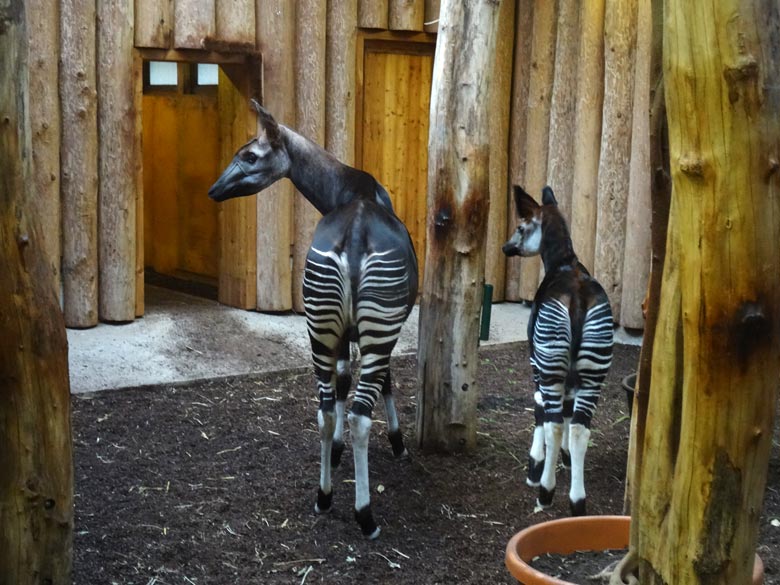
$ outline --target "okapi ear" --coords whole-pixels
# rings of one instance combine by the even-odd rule
[[[513,188],[516,210],[519,217],[524,218],[529,218],[534,215],[539,206],[538,204],[522,187],[515,185]]]
[[[250,101],[253,108],[256,112],[261,125],[266,134],[267,138],[272,145],[279,145],[281,142],[281,133],[278,124],[271,114],[256,100],[253,97]]]
[[[556,205],[557,207],[557,202],[554,195],[552,188],[548,186],[544,186],[542,193],[542,205]]]

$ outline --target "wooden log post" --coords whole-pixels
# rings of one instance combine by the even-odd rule
[[[592,272],[594,265],[596,222],[596,200],[598,185],[598,173],[602,126],[602,110],[604,90],[604,22],[605,0],[590,0],[581,4],[578,64],[578,82],[575,118],[574,149],[574,171],[571,201],[571,234],[575,250],[581,262]]]
[[[666,2],[664,26],[664,69],[673,191],[665,276],[653,355],[647,425],[639,481],[641,488],[633,519],[638,525],[639,579],[644,584],[678,583],[719,585],[750,582],[776,411],[780,353],[780,261],[776,250],[780,234],[780,120],[779,63],[776,57],[780,10],[778,4],[747,0],[718,3],[704,13],[687,0]]]
[[[52,0],[32,0],[27,4],[28,20],[30,92],[36,98],[30,101],[30,121],[32,129],[32,179],[34,186],[32,203],[36,215],[40,218],[41,232],[44,239],[44,246],[51,270],[52,283],[59,297],[61,288],[61,215],[60,192],[60,109],[58,92],[52,90],[59,84],[59,59],[51,57],[59,54],[59,3]]]
[[[601,141],[598,175],[596,244],[593,271],[609,296],[614,315],[620,315],[627,202],[629,187],[634,78],[634,57],[636,38],[637,0],[607,0],[605,14],[605,55],[604,100]]]
[[[214,39],[216,32],[216,0],[174,0],[174,49],[204,49],[209,39]]]
[[[257,234],[257,309],[265,311],[284,311],[292,308],[292,280],[291,257],[293,230],[293,205],[295,190],[290,181],[278,181],[257,198],[257,222],[264,227]],[[287,0],[264,0],[257,3],[257,23],[258,45],[262,55],[263,103],[279,122],[290,127],[296,127],[295,112],[295,52],[288,48],[295,46],[295,5]]]
[[[135,0],[135,46],[141,48],[151,48],[166,49],[171,48],[173,28],[174,0]]]
[[[98,161],[96,54],[96,29],[83,23],[94,23],[96,18],[95,3],[64,0],[60,5],[60,55],[61,61],[60,84],[60,99],[62,132],[61,147],[61,187],[62,225],[67,226],[62,233],[62,259],[63,303],[66,326],[76,328],[92,327],[98,323],[98,239],[97,235]]]
[[[254,48],[256,44],[256,18],[255,14],[256,6],[255,0],[217,0],[215,20],[216,42],[214,48],[229,51],[244,50]]]
[[[535,197],[540,198],[542,189],[545,185],[547,177],[550,111],[554,73],[557,13],[558,3],[547,0],[535,0],[531,64],[529,86],[527,132],[525,138],[525,158],[524,189]],[[538,287],[541,264],[539,256],[522,258],[519,295],[522,300],[532,300]]]
[[[548,153],[547,184],[553,188],[559,207],[567,220],[571,220],[571,195],[574,167],[574,131],[578,75],[577,73],[579,41],[579,22],[580,2],[576,0],[560,0],[555,53],[555,66],[551,104]]]
[[[73,473],[66,332],[57,292],[52,281],[50,260],[31,195],[35,188],[29,154],[32,148],[29,113],[31,101],[40,97],[31,95],[24,1],[4,0],[0,4],[0,115],[0,274],[0,332],[0,438],[0,579],[1,585],[69,585],[71,581],[73,530]]]
[[[527,121],[528,95],[531,60],[531,43],[533,36],[533,0],[517,0],[515,26],[514,75],[513,73],[510,133],[509,158],[509,174],[511,185],[525,185],[525,143],[527,131]],[[520,293],[521,257],[506,258],[505,279],[505,300],[514,301],[521,300]],[[506,204],[506,212],[508,220],[507,237],[510,237],[517,227],[517,219],[514,201],[511,193],[507,193]]]
[[[101,320],[112,322],[132,321],[135,317],[136,251],[136,151],[133,29],[134,17],[132,0],[97,0],[98,25],[97,68],[98,81],[99,185],[98,213],[99,217],[99,316]]]
[[[389,0],[388,28],[391,30],[404,31],[419,32],[423,30],[425,4],[424,0]]]
[[[323,0],[299,0],[296,15],[296,115],[297,131],[302,135],[320,145],[325,146],[326,39],[327,3]],[[300,312],[304,311],[302,291],[302,283],[306,256],[317,224],[321,215],[301,194],[296,192],[294,208],[295,235],[293,257],[293,310]]]
[[[508,181],[510,117],[515,21],[515,2],[501,2],[490,95],[490,142],[491,146],[490,159],[490,202],[486,245],[485,282],[493,285],[493,302],[499,302],[504,300],[506,268],[506,257],[501,250],[507,228],[506,202],[510,188]]]
[[[331,0],[328,7],[326,45],[327,62],[326,77],[326,135],[325,148],[345,164],[354,165],[355,151],[355,120],[356,54],[357,0]]]
[[[388,27],[388,21],[389,13],[388,0],[359,0],[358,9],[358,25],[362,28],[386,30]]]
[[[470,451],[476,447],[477,361],[480,304],[482,299],[486,233],[489,201],[488,195],[490,139],[488,113],[493,54],[496,41],[498,6],[489,0],[443,0],[435,57],[429,141],[428,200],[429,212],[423,297],[421,302],[418,353],[417,432],[418,444],[423,450]]]
[[[644,328],[643,303],[646,297],[650,270],[651,248],[651,213],[650,116],[652,36],[653,19],[650,0],[638,0],[634,86],[628,197],[625,223],[626,229],[623,264],[621,309],[619,321],[623,327],[637,329]]]
[[[434,33],[438,32],[438,22],[440,11],[440,0],[425,0],[424,5],[424,31],[428,33]]]

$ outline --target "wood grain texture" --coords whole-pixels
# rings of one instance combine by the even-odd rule
[[[99,0],[97,4],[98,27],[97,62],[98,93],[99,173],[98,225],[99,261],[99,316],[101,320],[112,322],[132,321],[135,317],[135,294],[136,180],[135,121],[133,30],[134,17],[132,0]]]
[[[214,39],[216,34],[216,0],[174,0],[174,49],[205,49],[210,39]]]
[[[358,9],[358,25],[362,28],[386,30],[388,27],[388,19],[389,13],[388,0],[359,0]]]
[[[486,234],[489,202],[489,90],[498,24],[498,6],[492,1],[444,0],[435,58],[429,143],[428,203],[431,219],[428,223],[425,281],[421,303],[418,351],[417,444],[424,450],[469,451],[476,447],[477,355],[480,304],[482,300]]]
[[[174,0],[135,0],[135,33],[134,42],[136,47],[143,48],[153,48],[166,49],[171,48],[173,35],[174,11]]]
[[[143,171],[144,167],[143,154],[143,59],[138,51],[134,51],[133,78],[134,91],[133,96],[135,116],[134,125],[134,146],[136,154],[135,161],[135,182],[136,218],[135,251],[136,258],[135,269],[135,317],[142,317],[145,312],[145,285],[144,272],[145,268],[144,245],[144,176]]]
[[[356,69],[357,0],[330,0],[328,8],[326,40],[326,101],[325,105],[326,119],[326,149],[344,163],[354,167],[355,147],[355,103]]]
[[[598,174],[596,245],[593,272],[608,294],[614,314],[619,316],[621,311],[623,263],[625,240],[625,225],[629,185],[634,79],[634,56],[636,41],[637,0],[607,0],[605,15],[605,62],[603,123]]]
[[[83,22],[96,22],[95,4],[66,0],[61,3],[60,50],[61,54],[60,103],[62,118],[61,164],[62,252],[63,304],[66,326],[76,328],[92,327],[98,323],[98,239],[97,235],[98,159],[96,52],[96,31],[94,27],[83,26]]]
[[[257,198],[257,216],[259,229],[257,239],[257,306],[258,310],[280,311],[292,309],[292,279],[291,256],[293,236],[292,218],[295,189],[290,181],[278,181]],[[262,54],[262,74],[264,84],[262,102],[278,121],[292,128],[296,128],[295,55],[293,51],[287,49],[295,44],[295,5],[287,0],[264,0],[257,5],[257,24],[259,48]]]
[[[434,33],[438,32],[438,23],[440,15],[440,10],[441,0],[424,0],[424,31],[428,33]]]
[[[51,57],[59,54],[59,3],[52,0],[31,0],[27,4],[29,51],[29,76],[30,92],[35,98],[30,101],[30,117],[32,145],[32,177],[33,186],[31,203],[33,211],[39,218],[45,253],[50,267],[52,284],[59,297],[61,288],[61,233],[60,172],[60,108],[58,91],[59,77],[59,59]]]
[[[527,127],[528,92],[531,61],[531,43],[533,36],[533,0],[518,0],[515,21],[515,29],[514,72],[512,86],[509,157],[509,176],[511,185],[525,185],[525,147]],[[520,300],[520,275],[521,259],[518,257],[506,258],[505,287],[505,300],[514,301]],[[510,237],[517,227],[517,217],[513,199],[508,192],[506,205],[508,222],[507,229],[507,237]]]
[[[388,28],[391,30],[402,31],[419,32],[423,31],[425,3],[424,0],[389,0]]]
[[[256,0],[216,0],[216,15],[215,19],[216,41],[223,44],[226,49],[235,50],[254,48],[256,44]]]
[[[576,103],[574,143],[574,172],[571,201],[571,233],[574,247],[579,258],[589,271],[593,271],[594,265],[596,222],[596,199],[598,187],[598,170],[602,128],[602,112],[604,92],[604,0],[592,0],[581,4],[578,64],[578,83]]]

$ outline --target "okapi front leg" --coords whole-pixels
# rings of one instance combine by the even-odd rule
[[[408,456],[408,452],[405,447],[393,396],[392,397],[391,378],[389,368],[382,387],[382,393],[384,400],[387,417],[388,431],[388,438],[395,456],[400,458]]]
[[[319,428],[321,453],[320,460],[320,480],[315,511],[319,513],[329,512],[332,504],[332,487],[331,452],[336,424],[336,415],[334,411],[334,400],[332,388],[332,380],[333,376],[331,372],[321,371],[319,375],[320,397],[320,404],[318,412],[318,424]]]

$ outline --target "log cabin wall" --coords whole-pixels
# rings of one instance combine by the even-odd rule
[[[93,4],[39,0],[28,4],[32,71],[58,100],[42,100],[33,114],[34,140],[40,141],[33,162],[41,212],[52,226],[46,252],[53,257],[53,279],[60,288],[68,326],[88,327],[102,321],[124,322],[143,314],[143,198],[141,66],[142,59],[213,62],[222,64],[219,99],[232,105],[219,114],[220,131],[230,142],[221,147],[220,164],[254,131],[254,120],[245,99],[258,94],[277,118],[322,145],[349,164],[371,166],[371,156],[397,164],[367,141],[365,116],[376,115],[377,82],[416,114],[416,134],[427,120],[428,65],[432,60],[440,1],[432,0],[98,0]],[[605,281],[620,324],[642,329],[641,305],[649,269],[648,215],[649,173],[628,167],[645,156],[647,99],[634,99],[634,92],[648,93],[647,68],[640,63],[634,76],[637,41],[641,60],[647,35],[636,33],[639,0],[503,0],[491,103],[491,204],[485,281],[494,285],[494,300],[530,300],[540,280],[539,265],[525,259],[506,261],[499,246],[517,224],[510,195],[513,183],[525,186],[535,196],[546,182],[552,185],[571,224],[575,249],[595,276]],[[301,310],[300,287],[302,261],[318,216],[286,180],[261,195],[219,205],[220,253],[219,300],[231,305],[270,311]],[[417,179],[406,179],[394,196],[416,193],[397,205],[418,214],[407,219],[420,255],[424,255],[424,206],[420,206]],[[425,132],[415,139],[421,152],[428,152]],[[51,50],[60,52],[60,69],[52,68]],[[372,68],[378,65],[385,67],[383,81]],[[385,58],[395,50],[398,60]],[[59,189],[59,202],[50,194]]]

